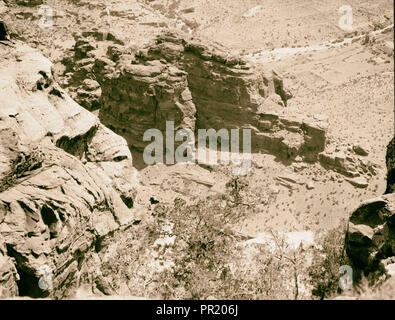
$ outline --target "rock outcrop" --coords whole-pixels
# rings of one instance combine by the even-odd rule
[[[121,227],[133,222],[137,179],[130,152],[125,140],[102,125],[98,118],[77,104],[54,82],[51,71],[52,64],[37,51],[19,42],[0,43],[0,213],[0,298],[19,295],[35,297],[50,296],[56,298],[69,296],[81,281],[95,284],[100,277],[95,270],[95,263],[85,263],[95,258],[96,253],[100,248],[100,240]],[[43,284],[48,278],[48,272],[52,278],[51,283],[53,290]]]
[[[366,276],[384,271],[384,266],[388,271],[395,266],[395,197],[393,179],[395,157],[394,148],[394,137],[387,148],[387,166],[388,170],[387,185],[387,190],[385,195],[369,200],[364,203],[357,209],[352,214],[349,220],[349,225],[346,238],[346,252],[352,263],[357,275],[363,274]]]
[[[285,89],[281,76],[274,71],[269,72],[255,68],[239,57],[230,54],[221,47],[192,39],[184,40],[180,34],[168,31],[159,35],[154,43],[150,43],[141,50],[119,46],[112,40],[101,43],[96,48],[90,44],[91,35],[84,33],[77,38],[73,57],[64,61],[64,65],[77,65],[76,71],[72,74],[70,68],[66,68],[65,86],[74,86],[82,84],[82,88],[86,87],[82,80],[90,77],[89,83],[95,81],[91,91],[97,90],[100,83],[100,93],[94,95],[100,98],[99,106],[95,101],[86,103],[86,90],[74,98],[90,109],[100,108],[99,117],[104,124],[126,138],[130,147],[141,151],[147,143],[143,143],[143,133],[150,128],[164,130],[166,120],[174,120],[176,129],[180,127],[194,129],[249,128],[253,130],[253,148],[266,149],[290,157],[302,150],[315,153],[315,159],[325,146],[325,127],[316,126],[317,121],[313,119],[301,121],[299,130],[294,130],[293,134],[297,136],[296,140],[302,140],[301,146],[288,146],[286,137],[281,138],[268,134],[262,122],[265,112],[270,109],[283,109],[292,95]],[[272,147],[279,140],[285,140],[283,148]],[[271,128],[276,128],[282,127],[274,124]]]
[[[297,110],[293,110],[293,108],[287,108],[277,111],[267,111],[263,110],[258,112],[260,118],[258,124],[259,132],[255,133],[260,139],[260,149],[264,149],[273,151],[277,154],[282,155],[289,159],[293,159],[297,156],[303,156],[305,161],[316,161],[320,152],[324,151],[326,140],[326,133],[328,126],[326,117],[319,115],[312,117],[308,117],[302,114]]]
[[[388,169],[387,178],[387,186],[385,194],[386,193],[394,193],[395,191],[395,138],[393,138],[389,144],[387,148],[386,159],[387,171]]]
[[[378,167],[368,160],[368,150],[363,146],[339,146],[327,144],[328,119],[326,115],[318,114],[309,116],[292,107],[288,100],[293,96],[285,87],[282,78],[275,70],[269,71],[257,66],[251,66],[242,58],[231,54],[222,47],[212,43],[208,44],[173,31],[167,31],[157,36],[155,42],[150,42],[140,50],[132,45],[125,44],[113,34],[95,29],[76,34],[76,43],[71,57],[66,58],[62,61],[66,68],[60,78],[63,85],[77,102],[89,110],[97,110],[101,122],[126,139],[130,148],[141,152],[148,142],[143,142],[143,134],[147,129],[154,128],[164,132],[166,120],[174,120],[176,129],[182,127],[194,130],[201,129],[235,129],[248,128],[252,129],[252,152],[264,151],[277,155],[281,158],[292,160],[299,156],[306,162],[318,161],[327,169],[336,171],[346,176],[349,182],[360,189],[366,187],[370,177],[377,174]]]

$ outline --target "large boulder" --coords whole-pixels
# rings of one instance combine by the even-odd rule
[[[391,141],[387,147],[386,159],[387,171],[388,169],[387,178],[387,184],[386,193],[394,193],[395,191],[395,136]]]

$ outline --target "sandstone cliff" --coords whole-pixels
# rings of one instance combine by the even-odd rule
[[[346,238],[346,246],[347,254],[359,276],[362,273],[367,276],[378,271],[384,271],[384,266],[390,274],[394,274],[395,266],[395,211],[394,174],[394,163],[395,159],[394,144],[395,139],[394,137],[387,147],[387,153],[386,160],[388,172],[386,194],[365,202],[357,209],[352,214],[349,220],[349,226]]]
[[[160,32],[155,41],[149,42],[141,50],[130,44],[125,44],[113,34],[96,29],[75,34],[76,42],[71,56],[63,59],[64,70],[59,74],[61,82],[77,102],[89,110],[97,112],[102,123],[126,139],[131,150],[137,150],[136,157],[148,143],[143,142],[143,134],[148,129],[155,128],[164,132],[166,120],[174,120],[175,128],[204,129],[221,129],[248,128],[252,130],[252,152],[264,152],[274,154],[280,158],[293,161],[298,156],[308,162],[318,161],[327,169],[336,171],[345,176],[350,183],[359,188],[366,188],[371,177],[377,174],[377,166],[366,159],[367,153],[358,151],[359,146],[340,146],[327,144],[328,117],[321,114],[307,115],[290,105],[289,99],[293,96],[284,85],[282,77],[274,70],[266,70],[259,66],[252,66],[245,60],[219,45],[208,41],[198,40],[174,31]]]
[[[95,270],[94,264],[90,263],[100,248],[100,240],[126,224],[133,222],[137,179],[130,152],[125,140],[102,125],[98,118],[77,104],[54,82],[51,71],[52,64],[37,51],[19,42],[1,42],[0,47],[0,181],[0,298],[19,295],[37,297],[50,296],[59,298],[67,296],[82,282],[94,283],[100,276]],[[38,285],[44,268],[49,268],[53,275],[53,290],[49,293]],[[82,277],[90,267],[89,277]]]

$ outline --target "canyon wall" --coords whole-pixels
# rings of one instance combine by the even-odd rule
[[[89,33],[85,32],[77,36],[73,56],[62,61],[66,66],[64,83],[66,87],[77,88],[76,100],[90,110],[100,109],[99,116],[103,123],[126,139],[131,149],[142,151],[147,142],[143,142],[143,134],[147,129],[154,128],[164,132],[166,120],[174,120],[175,128],[204,129],[237,129],[248,128],[252,130],[252,152],[267,151],[285,158],[294,158],[298,155],[306,156],[307,160],[318,161],[318,154],[325,149],[327,123],[326,119],[320,118],[299,117],[289,120],[294,116],[285,110],[292,95],[284,86],[282,78],[278,73],[249,65],[244,59],[230,53],[220,46],[212,43],[208,44],[192,38],[187,39],[176,32],[168,31],[159,34],[154,42],[150,42],[142,49],[117,44],[117,40],[107,34],[102,36],[98,30]],[[93,38],[101,40],[96,47],[90,44]],[[70,70],[73,65],[77,66],[75,71]]]
[[[133,222],[136,208],[135,200],[137,179],[130,152],[125,140],[102,125],[98,118],[77,104],[54,82],[51,71],[52,64],[37,51],[18,41],[0,43],[0,188],[0,299],[18,295],[36,297],[49,296],[59,298],[71,295],[73,290],[82,282],[94,284],[102,281],[95,267],[96,252],[100,249],[100,241],[120,228]],[[53,290],[48,290],[42,283],[45,271],[52,275]]]

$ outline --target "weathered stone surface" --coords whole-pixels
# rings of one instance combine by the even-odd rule
[[[100,99],[102,92],[99,84],[97,81],[90,79],[85,79],[82,84],[82,86],[77,89],[76,93],[79,104],[89,110],[95,110],[99,108],[100,104]]]
[[[313,182],[312,181],[308,181],[310,182],[307,182],[306,187],[308,190],[311,190],[315,188],[315,186]]]
[[[144,131],[153,128],[165,131],[166,121],[174,120],[175,128],[187,128],[195,131],[196,108],[191,98],[191,94],[188,87],[186,73],[176,68],[158,63],[154,66],[128,67],[121,69],[121,74],[114,79],[109,75],[102,81],[102,99],[103,107],[101,107],[99,116],[106,125],[126,138],[131,147],[140,149],[146,144],[143,140]]]
[[[381,260],[393,256],[394,242],[394,231],[395,199],[394,194],[371,200],[363,204],[351,215],[346,240],[346,251],[354,266],[358,272],[364,271],[367,274],[376,271]]]
[[[370,244],[373,238],[374,232],[372,228],[368,226],[363,224],[355,225],[351,223],[350,222],[348,231],[349,233],[349,241],[355,241],[361,243],[365,241],[369,244]]]
[[[9,36],[8,34],[8,30],[6,24],[2,21],[0,21],[0,40],[7,40]]]
[[[392,191],[391,183],[389,183],[387,189],[387,194],[377,198],[371,199],[363,203],[350,216],[348,229],[345,243],[347,254],[356,270],[358,274],[363,272],[366,276],[371,273],[384,271],[384,266],[395,257],[395,193],[388,193]],[[389,174],[393,168],[393,139],[387,148],[387,163]]]
[[[387,147],[386,162],[388,172],[387,177],[387,184],[386,193],[391,193],[395,192],[395,136],[391,141]]]
[[[16,3],[19,5],[31,7],[37,6],[43,4],[43,0],[16,0]]]
[[[10,298],[18,295],[18,291],[17,282],[19,278],[17,271],[15,267],[15,261],[7,255],[7,249],[4,243],[4,239],[0,235],[0,298]]]
[[[73,288],[77,287],[84,269],[84,264],[94,253],[97,241],[120,227],[133,221],[133,200],[136,193],[137,176],[126,141],[102,125],[98,118],[77,104],[53,81],[50,62],[37,51],[19,42],[0,45],[0,99],[2,103],[0,113],[0,298],[18,295],[62,297],[69,296]],[[44,266],[53,272],[53,291],[41,289],[38,284]],[[95,278],[94,268],[90,277]]]
[[[325,149],[326,139],[326,133],[328,126],[326,119],[322,119],[310,118],[300,113],[299,111],[292,108],[278,109],[275,111],[266,111],[264,107],[258,111],[260,118],[260,129],[264,132],[257,134],[265,141],[260,145],[265,149],[272,151],[288,159],[294,159],[303,155],[306,161],[317,161],[319,153]]]
[[[159,164],[147,167],[140,171],[140,178],[142,183],[148,186],[152,189],[155,199],[161,203],[171,203],[177,198],[181,198],[189,203],[194,201],[194,199],[221,194],[224,192],[226,180],[219,176],[214,179],[209,170],[203,168],[196,164],[191,164],[179,163],[172,166],[167,166],[163,164]]]

